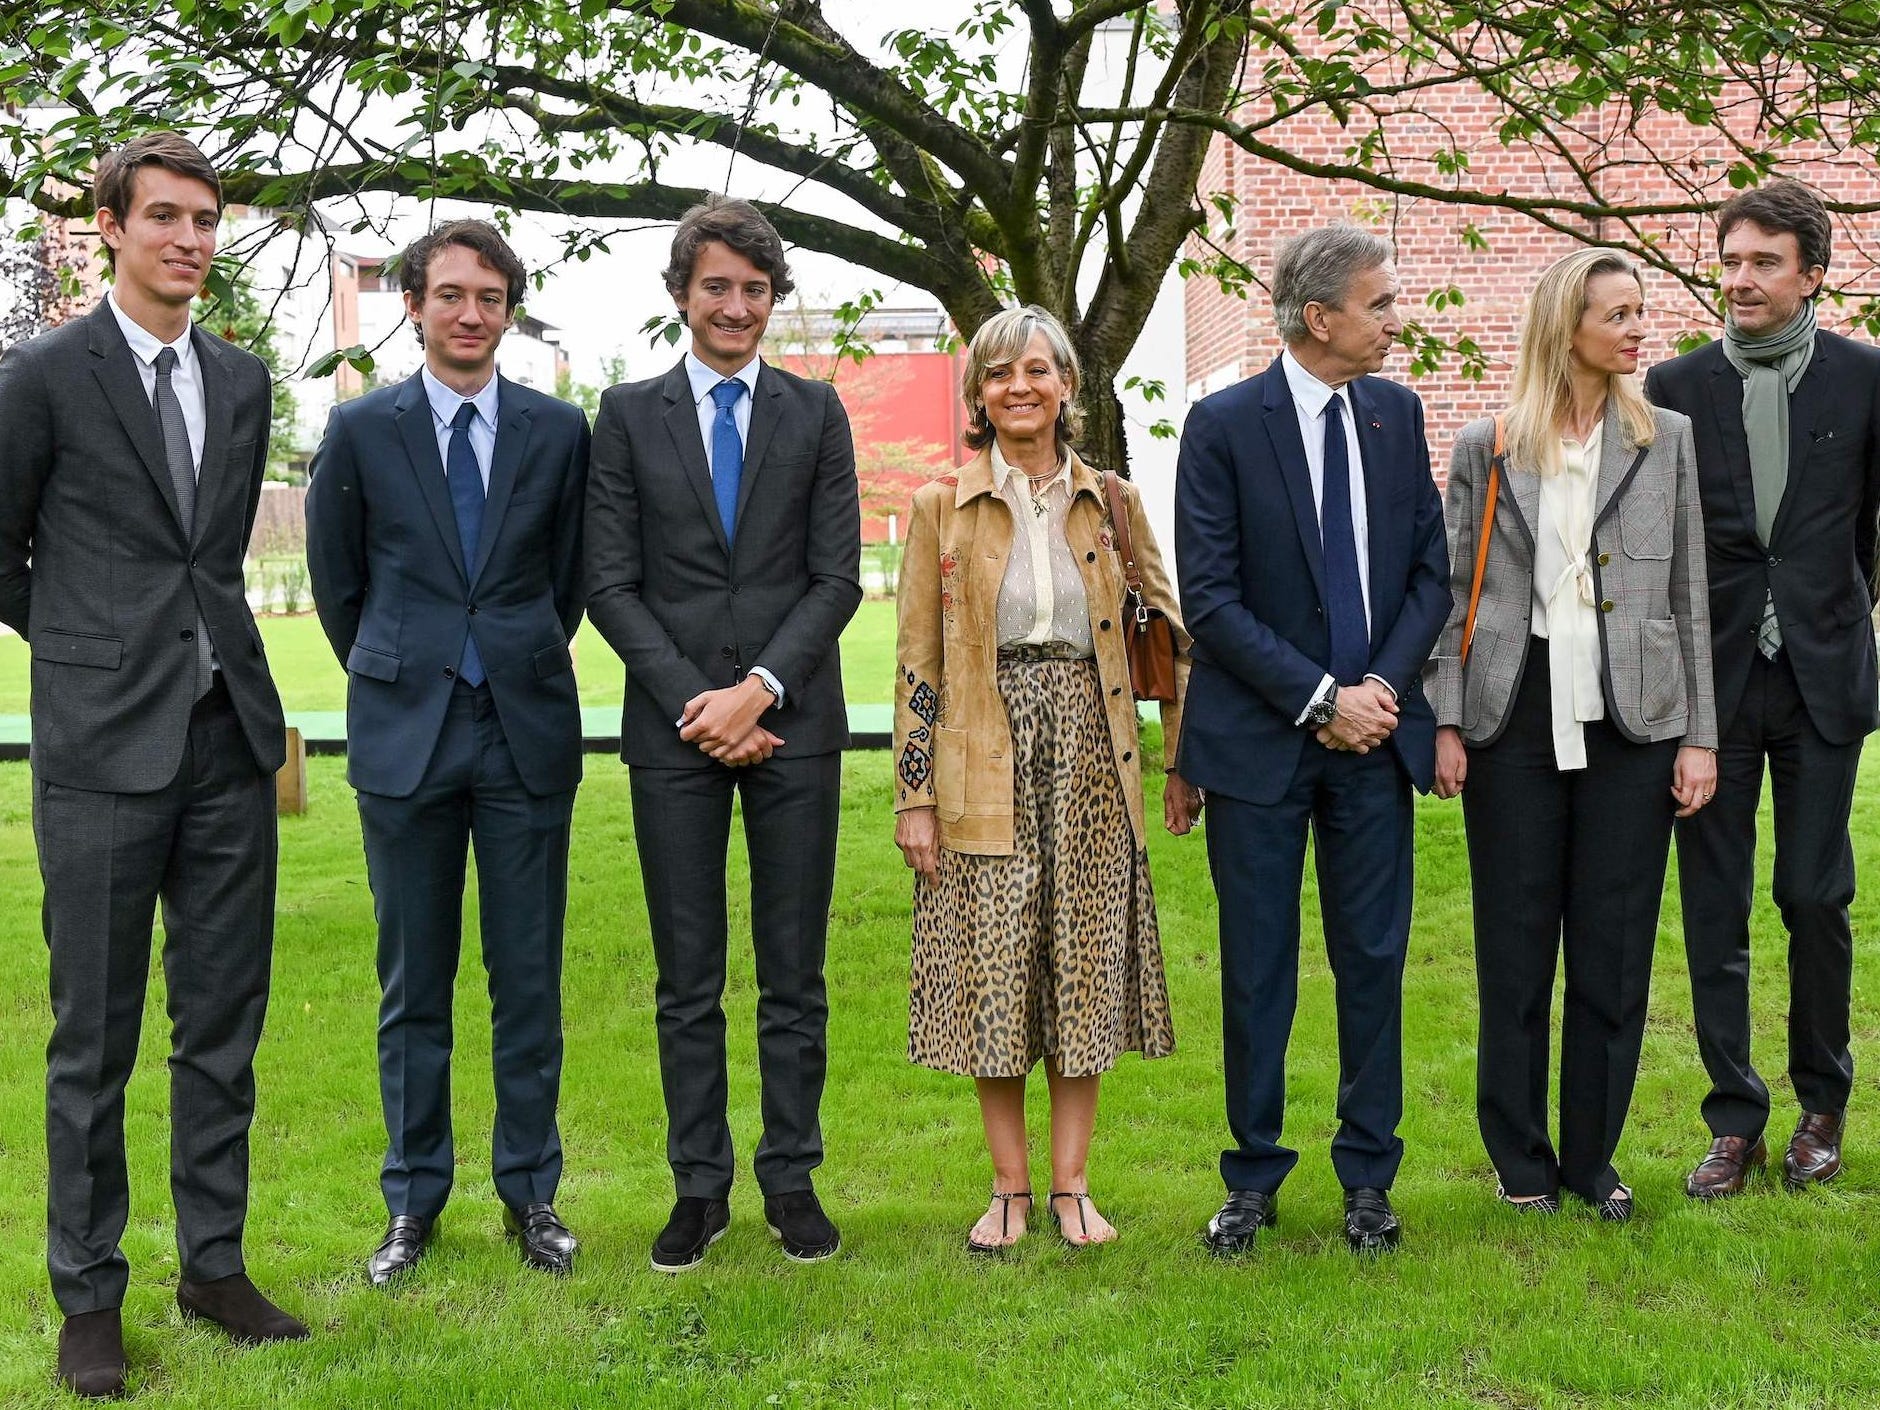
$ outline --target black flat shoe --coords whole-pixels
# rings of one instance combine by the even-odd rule
[[[994,1189],[991,1198],[1000,1202],[1000,1242],[995,1244],[978,1242],[970,1233],[966,1245],[967,1251],[971,1254],[981,1256],[995,1256],[1003,1253],[1017,1241],[1008,1239],[1010,1205],[1012,1200],[1023,1198],[1030,1207],[1033,1203],[1033,1196],[1029,1190],[1001,1192]]]
[[[1509,1195],[1499,1183],[1496,1188],[1496,1199],[1521,1215],[1552,1215],[1560,1212],[1561,1204],[1557,1193],[1550,1193],[1532,1197],[1517,1197]]]
[[[1260,1230],[1277,1224],[1276,1197],[1263,1191],[1237,1190],[1229,1193],[1223,1204],[1204,1229],[1203,1242],[1210,1252],[1218,1256],[1230,1257],[1244,1252],[1252,1247]]]
[[[425,1252],[434,1227],[433,1223],[418,1216],[408,1214],[391,1216],[381,1242],[368,1258],[367,1269],[370,1282],[377,1287],[385,1286],[417,1264]]]
[[[681,1196],[676,1201],[667,1223],[656,1239],[651,1256],[651,1266],[654,1271],[671,1274],[686,1272],[702,1261],[711,1245],[724,1235],[729,1223],[729,1208],[727,1200]]]
[[[530,1203],[519,1212],[505,1205],[503,1223],[506,1235],[519,1241],[525,1260],[530,1266],[555,1275],[565,1275],[571,1272],[578,1242],[556,1213],[549,1202]]]
[[[58,1340],[57,1377],[60,1384],[81,1398],[114,1398],[124,1395],[126,1388],[127,1364],[122,1338],[120,1308],[113,1307],[66,1317],[61,1327]]]
[[[203,1320],[214,1324],[239,1343],[250,1344],[307,1339],[310,1330],[304,1323],[279,1308],[260,1292],[245,1273],[240,1273],[201,1283],[181,1280],[176,1291],[176,1302],[185,1318]]]
[[[1380,1188],[1359,1188],[1345,1191],[1345,1229],[1348,1245],[1356,1253],[1380,1253],[1396,1248],[1401,1241],[1402,1227],[1391,1205],[1387,1191]]]
[[[806,1189],[767,1196],[764,1203],[766,1220],[772,1234],[780,1240],[786,1258],[801,1263],[821,1261],[840,1251],[840,1233],[823,1211],[813,1190]]]

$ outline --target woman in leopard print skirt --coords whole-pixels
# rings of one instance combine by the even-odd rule
[[[1091,1203],[1085,1169],[1102,1075],[1124,1051],[1165,1056],[1174,1043],[1147,857],[1135,702],[1130,687],[1120,613],[1126,582],[1101,478],[1076,456],[1078,363],[1061,324],[1035,306],[995,315],[973,337],[963,383],[976,459],[916,493],[900,583],[896,727],[896,842],[915,873],[909,1057],[923,1065],[975,1077],[994,1174],[992,1202],[967,1239],[969,1250],[995,1253],[1024,1235],[1031,1201],[1024,1107],[1026,1076],[1043,1059],[1051,1098],[1051,1213],[1068,1243],[1106,1242],[1117,1233]],[[1170,616],[1181,652],[1177,684],[1185,688],[1187,640],[1159,554],[1133,485],[1120,484],[1147,603]],[[1178,775],[1168,775],[1164,822],[1176,834],[1190,830],[1202,800]],[[1166,757],[1174,759],[1180,702],[1162,707]]]

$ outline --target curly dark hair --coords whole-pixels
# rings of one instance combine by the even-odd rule
[[[506,308],[512,310],[523,301],[528,276],[525,266],[499,231],[487,221],[463,218],[440,225],[411,243],[400,258],[399,273],[402,289],[422,302],[426,294],[429,262],[438,252],[449,246],[460,246],[476,253],[482,263],[505,279],[507,286]]]
[[[1718,248],[1737,225],[1748,222],[1771,234],[1794,234],[1798,243],[1802,268],[1828,268],[1831,259],[1832,229],[1828,210],[1815,192],[1797,180],[1782,178],[1740,193],[1724,203],[1717,213]]]
[[[737,252],[770,277],[774,300],[786,298],[795,288],[785,256],[783,240],[769,220],[749,202],[714,194],[684,213],[675,231],[669,261],[662,275],[667,290],[676,296],[687,290],[700,249],[710,242],[722,243]]]

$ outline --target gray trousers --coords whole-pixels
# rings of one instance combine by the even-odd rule
[[[66,1316],[122,1305],[130,1269],[119,1245],[129,1210],[123,1125],[124,1090],[135,1063],[143,1014],[156,904],[161,900],[165,935],[162,953],[171,1026],[171,1183],[182,1277],[201,1283],[240,1272],[248,1187],[248,1136],[254,1108],[253,1058],[262,1028],[270,978],[277,843],[273,778],[258,768],[228,697],[219,685],[195,705],[179,774],[165,787],[148,795],[89,792],[34,780],[34,825],[44,889],[43,924],[49,948],[53,1032],[47,1048],[48,1266],[55,1299]]]
[[[734,793],[740,796],[751,867],[751,921],[758,989],[757,1019],[763,1136],[754,1154],[754,1174],[765,1195],[808,1189],[823,1155],[819,1110],[826,1069],[827,1003],[823,972],[840,806],[841,754],[772,759],[746,768],[665,769],[637,767],[630,770],[634,826],[658,972],[656,1007],[662,1081],[668,1117],[668,1153],[678,1195],[725,1198],[735,1170],[727,1110],[724,991],[728,937],[726,863]]]

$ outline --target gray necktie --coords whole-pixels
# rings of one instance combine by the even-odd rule
[[[177,499],[179,515],[186,537],[193,536],[196,488],[196,475],[185,418],[171,379],[179,357],[172,347],[160,349],[154,364],[156,374],[154,399],[168,468]],[[199,606],[193,635],[196,652],[196,698],[201,698],[213,685],[211,641]]]

